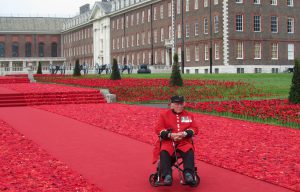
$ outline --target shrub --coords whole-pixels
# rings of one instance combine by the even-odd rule
[[[112,72],[110,78],[112,80],[120,80],[121,78],[120,72],[118,67],[117,60],[115,59],[113,59]]]
[[[292,79],[292,83],[289,94],[289,98],[288,98],[291,103],[295,104],[299,104],[300,102],[300,60],[298,59],[296,59],[295,62],[293,75]]]
[[[178,62],[178,56],[175,52],[174,58],[174,62],[172,68],[172,73],[170,79],[170,85],[173,86],[183,86],[183,81],[181,76],[179,67]]]
[[[75,63],[75,67],[73,72],[73,76],[81,76],[80,70],[80,66],[78,58]]]
[[[37,74],[42,74],[42,71],[41,62],[38,63]]]

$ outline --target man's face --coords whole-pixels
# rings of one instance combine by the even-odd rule
[[[173,110],[177,113],[181,113],[183,111],[184,107],[184,102],[177,102],[179,103],[176,102],[171,104],[173,105],[171,106]]]

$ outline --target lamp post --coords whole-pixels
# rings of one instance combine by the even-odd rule
[[[184,0],[182,0],[181,3],[181,7],[182,13],[181,11],[182,29],[181,31],[182,35],[182,41],[181,56],[181,63],[182,61],[181,66],[181,70],[183,75],[184,73],[184,33],[185,35],[184,30],[184,16],[183,12],[184,8]]]
[[[209,7],[210,7],[209,11],[210,21],[210,44],[209,55],[210,53],[209,57],[210,56],[209,60],[210,64],[210,74],[212,74],[212,58],[213,60],[212,53],[212,7],[211,0],[209,2]]]

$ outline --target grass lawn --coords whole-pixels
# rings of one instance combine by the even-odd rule
[[[290,87],[291,85],[292,73],[281,73],[277,74],[183,74],[182,77],[184,79],[209,79],[229,81],[242,81],[252,83],[258,88],[262,89],[264,93],[269,93],[273,95],[272,99],[273,98],[287,98],[289,94]],[[121,74],[123,78],[170,78],[170,74],[129,74],[131,75],[125,74]],[[93,78],[97,77],[102,78],[109,78],[111,75],[90,75],[86,76],[81,77]]]

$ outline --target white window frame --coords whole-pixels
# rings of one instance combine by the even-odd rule
[[[199,61],[200,57],[199,56],[199,47],[197,44],[195,47],[195,61]]]
[[[261,59],[261,43],[259,42],[255,42],[254,45],[254,59],[257,60]]]
[[[290,17],[288,17],[287,20],[287,31],[289,34],[293,34],[294,32],[295,27],[294,26],[295,23],[294,20],[295,22],[294,18]]]
[[[271,59],[274,60],[278,60],[278,43],[272,43],[271,46]]]
[[[288,53],[288,60],[294,60],[295,59],[294,54],[295,47],[294,44],[288,44],[288,51],[287,49]]]
[[[236,27],[235,26],[236,30],[236,31],[243,32],[243,27],[244,29],[243,25],[244,21],[243,22],[244,18],[244,15],[242,14],[238,14],[238,16],[237,14],[235,19],[236,25],[235,23]]]
[[[237,47],[236,52],[237,50],[236,54],[237,52],[237,58],[235,59],[244,59],[244,54],[243,50],[244,52],[243,46],[244,48],[243,43],[244,42],[237,42]]]

